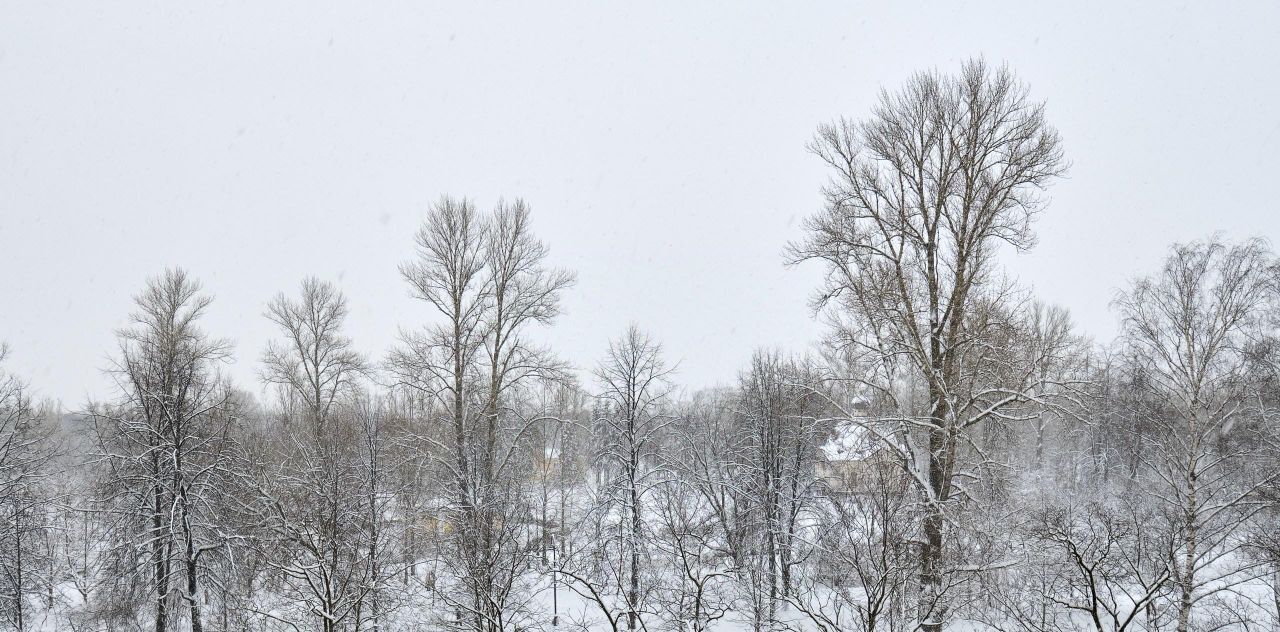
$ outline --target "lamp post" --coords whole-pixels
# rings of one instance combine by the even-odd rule
[[[557,570],[558,566],[558,550],[555,545],[555,539],[553,535],[552,540],[552,567],[553,589],[553,617],[551,622],[553,627],[558,627],[558,574]]]
[[[556,534],[552,533],[550,537],[553,592],[553,617],[551,623],[553,627],[558,627],[558,550]],[[552,438],[552,447],[556,463],[560,464],[563,457],[562,450],[562,435],[563,423],[558,418]],[[562,480],[558,491],[561,502],[560,521],[562,526],[560,535],[563,540],[563,527],[564,511],[563,500],[564,492]],[[547,522],[545,512],[547,503],[544,496],[544,503],[543,528],[545,534],[547,527]],[[550,475],[550,462],[543,476],[545,486],[546,477]]]

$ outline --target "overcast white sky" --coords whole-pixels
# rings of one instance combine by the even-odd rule
[[[896,87],[915,69],[952,69],[974,54],[1010,63],[1047,107],[1073,165],[1039,225],[1040,245],[1032,253],[1005,259],[1009,270],[1044,298],[1069,307],[1083,330],[1105,340],[1116,330],[1107,302],[1127,278],[1156,267],[1168,244],[1222,230],[1229,236],[1279,235],[1280,3],[1064,3],[1058,12],[1030,3],[784,3],[404,4],[144,3],[0,2],[0,337],[14,348],[8,368],[71,408],[111,394],[101,370],[144,279],[170,265],[187,266],[217,298],[205,328],[238,344],[232,376],[257,393],[257,358],[273,330],[261,314],[268,298],[310,274],[337,281],[350,298],[349,332],[370,356],[382,357],[399,328],[421,325],[430,312],[409,298],[395,267],[412,255],[412,235],[430,203],[444,193],[472,197],[485,209],[501,197],[525,197],[554,263],[577,271],[580,283],[563,298],[567,313],[541,337],[578,366],[593,366],[610,338],[634,321],[660,338],[690,387],[730,382],[757,345],[803,351],[821,332],[805,306],[818,270],[784,268],[780,251],[818,204],[823,168],[803,148],[817,124],[841,115],[863,117],[881,87]]]

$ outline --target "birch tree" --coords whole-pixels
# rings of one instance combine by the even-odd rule
[[[1172,532],[1174,557],[1169,560],[1176,591],[1177,631],[1186,632],[1192,625],[1193,610],[1199,602],[1244,580],[1232,557],[1242,544],[1237,537],[1247,520],[1264,508],[1256,493],[1280,475],[1272,453],[1266,450],[1267,434],[1260,432],[1249,386],[1254,377],[1247,372],[1249,343],[1259,338],[1264,315],[1275,305],[1276,264],[1263,241],[1256,239],[1230,245],[1215,238],[1173,246],[1158,276],[1137,278],[1115,301],[1123,320],[1124,340],[1147,371],[1149,391],[1166,404],[1152,419],[1159,441],[1139,456],[1156,483],[1148,492],[1163,503]]]

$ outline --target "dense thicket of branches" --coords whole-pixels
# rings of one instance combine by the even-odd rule
[[[1218,237],[1173,246],[1161,268],[1138,273],[1113,301],[1121,335],[1102,345],[1075,331],[1069,313],[1004,279],[997,256],[1002,247],[1031,248],[1046,188],[1066,169],[1058,135],[1012,72],[977,61],[951,75],[926,71],[883,97],[869,117],[821,126],[810,148],[832,169],[823,204],[787,252],[791,262],[817,261],[826,274],[813,306],[831,332],[806,354],[763,347],[723,387],[689,392],[657,337],[634,324],[600,346],[600,359],[574,368],[537,343],[575,281],[534,233],[530,208],[520,199],[482,212],[468,199],[442,197],[428,212],[399,275],[421,306],[388,354],[377,356],[346,335],[347,299],[334,283],[312,278],[264,303],[277,335],[258,358],[259,384],[233,384],[220,372],[233,346],[202,326],[213,299],[188,272],[172,268],[145,282],[107,368],[115,392],[69,412],[35,400],[26,382],[0,371],[0,627],[22,630],[126,631],[605,630],[900,631],[954,629],[1065,631],[1277,629],[1280,622],[1280,265],[1262,238],[1230,243]]]

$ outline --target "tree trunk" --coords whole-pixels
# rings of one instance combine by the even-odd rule
[[[14,528],[14,548],[15,620],[17,632],[25,632],[23,587],[24,588],[22,549],[21,514],[21,509],[18,504],[18,500],[14,498],[13,524]]]
[[[202,617],[198,594],[198,565],[190,543],[188,543],[186,567],[187,577],[187,590],[191,621],[191,632],[203,632]]]
[[[1040,472],[1043,466],[1043,462],[1045,435],[1045,423],[1042,412],[1036,416],[1035,426],[1036,432],[1036,443],[1034,457],[1033,467],[1036,472]]]
[[[1183,568],[1179,584],[1180,592],[1178,610],[1177,632],[1187,632],[1189,628],[1189,619],[1194,596],[1197,550],[1198,546],[1197,483],[1195,469],[1196,465],[1194,457],[1190,464],[1191,469],[1187,479],[1187,504],[1184,516],[1186,532],[1186,541],[1184,551]]]
[[[1272,581],[1273,601],[1275,612],[1276,620],[1280,622],[1280,570],[1272,572]]]
[[[631,467],[630,495],[631,509],[631,537],[628,543],[630,550],[630,565],[628,597],[629,604],[628,613],[628,631],[634,631],[637,626],[637,605],[639,601],[640,587],[640,564],[641,510],[636,480],[638,468],[637,460],[633,455]]]
[[[925,632],[941,632],[943,614],[941,601],[942,581],[943,536],[944,520],[942,505],[946,493],[944,455],[948,448],[943,426],[945,417],[941,393],[934,392],[933,422],[937,426],[928,430],[929,455],[927,460],[929,497],[921,523],[925,541],[921,551],[920,602],[921,629]]]
[[[166,601],[168,592],[168,557],[167,548],[162,538],[163,530],[162,526],[163,496],[162,487],[157,483],[153,485],[154,502],[152,518],[152,545],[155,568],[154,566],[156,598],[155,632],[165,632],[168,628],[168,614]],[[154,467],[158,471],[158,462]]]

